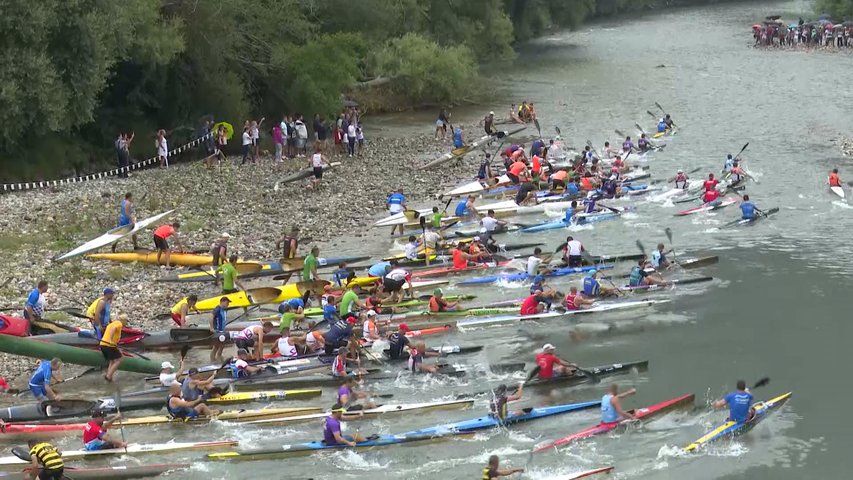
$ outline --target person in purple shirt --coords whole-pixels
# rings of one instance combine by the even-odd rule
[[[357,432],[353,435],[343,435],[341,429],[341,421],[345,408],[337,402],[332,408],[331,414],[325,420],[323,435],[323,443],[328,446],[345,444],[354,448],[358,442],[363,442],[367,439]]]
[[[375,408],[376,406],[370,398],[369,392],[355,391],[356,382],[354,377],[348,376],[343,379],[342,383],[337,392],[337,403],[344,406],[349,411],[353,411],[362,410],[366,408]],[[364,400],[363,404],[354,404],[358,400]]]
[[[753,412],[752,410],[753,396],[746,387],[745,381],[739,380],[736,386],[736,391],[730,393],[713,403],[713,407],[717,409],[725,408],[727,405],[729,409],[729,420],[739,423],[744,423],[752,417]]]

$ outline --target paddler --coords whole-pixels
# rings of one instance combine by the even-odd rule
[[[341,349],[345,349],[349,339],[353,334],[353,327],[358,323],[358,318],[356,314],[352,312],[342,316],[342,318],[332,323],[329,329],[324,335],[324,346],[327,355],[330,355]]]
[[[246,288],[238,279],[239,274],[235,266],[238,259],[237,254],[232,254],[226,262],[216,268],[215,272],[217,276],[216,281],[218,286],[219,275],[222,274],[222,295],[226,295],[237,292],[241,290],[246,291]],[[240,290],[234,287],[239,287]]]
[[[87,451],[93,451],[111,449],[123,448],[127,447],[127,443],[111,436],[107,434],[107,430],[117,421],[121,419],[120,415],[114,416],[105,421],[103,411],[97,410],[92,415],[91,420],[87,422],[83,430],[83,437],[84,449]],[[171,388],[178,388],[174,386]]]
[[[617,154],[611,164],[611,173],[617,174],[617,176],[628,172],[632,169],[622,158],[621,155]]]
[[[268,321],[260,325],[255,325],[249,326],[240,331],[234,338],[235,345],[239,350],[251,351],[254,360],[262,360],[264,352],[264,337],[273,331],[274,325]]]
[[[533,373],[538,373],[538,378],[544,380],[550,379],[556,377],[567,376],[565,377],[575,376],[577,365],[565,361],[555,354],[556,347],[553,344],[547,343],[542,348],[541,353],[536,354],[535,359],[536,366]]]
[[[273,346],[272,349],[273,354],[277,354],[281,357],[290,358],[297,358],[300,354],[300,347],[306,347],[306,337],[296,336],[281,336]]]
[[[601,286],[597,278],[598,271],[594,269],[589,271],[588,271],[583,281],[583,293],[585,297],[592,298],[613,296],[617,295],[617,291],[615,289]]]
[[[250,365],[248,362],[251,360],[262,360],[263,357],[253,359],[245,348],[239,348],[237,351],[237,358],[232,361],[231,364],[232,378],[236,379],[243,378],[247,378],[264,370],[263,367]]]
[[[131,226],[137,222],[135,207],[132,200],[132,194],[128,192],[125,194],[124,198],[120,203],[120,210],[119,214],[118,227]],[[133,234],[131,237],[134,251],[138,249],[138,241],[137,234]],[[116,252],[117,242],[114,242],[111,248],[112,252]]]
[[[716,179],[713,173],[709,173],[708,179],[703,182],[703,187],[706,192],[711,190],[715,190],[718,184],[720,183],[718,179]]]
[[[486,215],[480,221],[481,226],[482,226],[486,233],[494,233],[502,230],[506,228],[507,222],[499,220],[495,218],[495,212],[493,209],[489,209]]]
[[[545,285],[545,277],[542,275],[536,275],[533,279],[532,283],[529,289],[529,293],[532,295],[536,295],[546,304],[545,311],[547,311],[551,309],[553,299],[559,297],[560,295],[557,291]]]
[[[307,282],[312,281],[320,281],[321,279],[317,271],[318,263],[318,258],[320,250],[318,246],[313,246],[310,251],[309,255],[305,257],[303,265],[302,281]]]
[[[667,269],[671,267],[672,263],[667,260],[666,255],[672,252],[671,248],[669,251],[665,251],[665,246],[662,242],[656,245],[656,249],[652,251],[651,260],[651,265],[655,270]]]
[[[345,346],[343,347],[339,347],[336,352],[336,355],[333,360],[331,366],[331,375],[335,377],[347,377],[351,374],[347,369],[347,356],[348,350]]]
[[[544,296],[538,293],[529,295],[522,303],[518,314],[523,316],[528,315],[533,315],[545,312],[547,308],[546,300]]]
[[[579,178],[574,177],[571,178],[566,186],[564,193],[571,197],[576,197],[580,195],[581,189],[579,182]]]
[[[520,157],[520,155],[516,155],[522,150],[520,149],[512,154],[517,157],[509,167],[506,174],[513,184],[519,185],[518,184],[526,182],[529,178],[529,173],[527,165]]]
[[[41,360],[38,367],[29,379],[28,387],[38,402],[49,400],[60,400],[61,396],[52,389],[51,383],[59,383],[63,381],[59,373],[61,366],[61,361],[58,357],[50,360]]]
[[[453,268],[459,270],[465,270],[469,266],[469,262],[476,262],[482,259],[478,256],[472,255],[464,251],[460,245],[456,245],[451,252],[453,265]]]
[[[514,123],[519,124],[523,124],[524,122],[518,115],[518,109],[517,109],[515,104],[511,104],[511,106],[508,115],[508,120],[512,121]]]
[[[114,375],[121,363],[124,357],[118,347],[121,338],[122,328],[127,324],[127,315],[121,314],[114,320],[107,325],[101,338],[99,344],[100,349],[104,358],[109,362],[104,377],[107,382],[112,382]]]
[[[728,175],[729,181],[729,186],[733,186],[738,184],[745,180],[747,173],[740,167],[738,162],[735,162],[733,165],[731,170]]]
[[[153,233],[153,239],[155,247],[158,251],[157,258],[157,263],[160,264],[161,256],[165,255],[165,266],[167,269],[171,268],[170,260],[171,250],[168,240],[169,238],[174,236],[179,248],[183,251],[184,247],[182,241],[178,233],[180,226],[180,222],[176,221],[171,224],[165,224],[156,228]]]
[[[636,393],[636,389],[632,388],[622,393],[618,393],[618,384],[614,383],[609,386],[608,391],[601,399],[601,424],[607,426],[611,426],[617,423],[622,419],[637,419],[633,414],[624,410],[621,405],[621,399]]]
[[[684,173],[683,169],[679,169],[675,177],[674,178],[675,188],[684,190],[688,188],[689,184],[689,179],[688,175]]]
[[[617,174],[612,174],[602,183],[601,190],[604,195],[604,197],[613,199],[619,197],[622,193],[622,189],[617,178]]]
[[[481,236],[474,236],[472,240],[469,245],[468,252],[469,254],[478,258],[483,261],[492,257],[491,253],[483,242]]]
[[[167,387],[174,385],[181,385],[179,378],[182,380],[184,376],[184,357],[182,357],[176,373],[175,367],[170,361],[165,361],[161,363],[161,371],[159,375],[159,380],[161,385]]]
[[[473,216],[476,216],[476,210],[475,206],[476,198],[474,195],[468,195],[466,199],[460,201],[457,205],[454,212],[454,216],[464,219],[468,219]]]
[[[222,354],[228,335],[225,331],[227,320],[227,310],[230,304],[230,300],[226,295],[220,298],[219,305],[213,310],[209,325],[209,328],[213,337],[213,344],[210,356],[210,361],[222,360]]]
[[[330,415],[325,420],[323,432],[323,445],[330,446],[345,444],[351,447],[356,447],[357,443],[366,441],[366,438],[357,432],[352,435],[342,435],[341,422],[343,414],[346,410],[343,405],[337,403],[333,405]]]
[[[192,309],[196,314],[200,313],[196,306],[199,297],[195,294],[192,294],[187,297],[185,302],[178,302],[171,310],[171,319],[177,324],[179,328],[187,328],[187,317]]]
[[[382,284],[378,284],[369,291],[369,296],[363,301],[366,309],[373,310],[377,313],[382,313],[382,303],[390,299],[390,296],[383,295],[384,291],[384,287]]]
[[[523,390],[524,382],[519,382],[518,386],[512,394],[508,394],[508,387],[503,383],[493,390],[491,399],[489,405],[489,415],[492,417],[502,421],[507,417],[508,413],[507,403],[520,400],[523,396]],[[517,415],[522,413],[521,411],[516,411],[512,414]]]
[[[177,385],[172,385],[169,390],[169,395],[167,401],[167,411],[170,416],[176,419],[189,419],[201,417],[209,417],[212,413],[204,402],[203,397],[198,396],[192,400],[188,400],[182,396],[182,388]]]
[[[547,148],[546,160],[552,163],[562,159],[563,154],[559,143],[555,142],[555,139],[551,139]]]
[[[642,133],[638,141],[637,147],[640,153],[644,153],[652,150],[652,146],[647,138],[645,133]]]
[[[375,408],[376,406],[370,397],[369,393],[356,390],[356,383],[355,378],[348,376],[343,378],[342,382],[337,392],[337,403],[343,406],[347,411],[362,410],[365,408]],[[354,403],[361,399],[364,403],[358,404]]]
[[[492,156],[491,158],[491,153],[486,153],[484,158],[481,162],[478,171],[477,177],[481,184],[485,186],[489,186],[490,180],[494,177],[491,166]]]
[[[663,285],[667,283],[656,273],[644,256],[638,261],[637,265],[633,266],[629,274],[629,286],[636,287],[640,286]]]
[[[665,114],[664,119],[664,121],[667,127],[667,129],[671,129],[675,126],[674,122],[671,118],[669,114]]]
[[[459,306],[459,301],[451,302],[447,302],[443,297],[443,290],[440,288],[436,288],[433,292],[433,294],[429,301],[429,311],[434,313],[437,312],[444,312],[457,310]]]
[[[614,158],[619,155],[619,150],[612,147],[609,141],[605,141],[604,145],[602,149],[602,154],[603,158],[608,159]]]
[[[387,273],[387,268],[392,267],[392,263],[389,261],[380,261],[370,267],[367,272],[368,276],[376,278],[381,278]]]
[[[113,289],[108,287],[103,290],[103,295],[87,308],[86,315],[92,325],[92,327],[95,332],[96,338],[100,339],[103,334],[105,328],[110,321],[111,317],[111,310],[113,298],[115,293]]]
[[[391,215],[395,215],[402,212],[407,209],[406,199],[403,193],[403,188],[399,188],[387,197],[387,205]],[[392,225],[391,235],[393,236],[399,226],[400,234],[404,234],[404,224]]]
[[[315,352],[320,351],[325,349],[325,339],[323,335],[320,331],[315,330],[308,333],[305,338],[305,343],[310,352]]]
[[[442,240],[441,231],[439,228],[427,228],[425,232],[421,236],[420,242],[423,244],[423,248],[426,249],[432,248],[433,249],[437,249]]]
[[[551,269],[546,265],[542,265],[545,260],[541,248],[535,247],[532,255],[527,260],[526,272],[531,278],[542,273],[548,273]]]
[[[496,455],[490,455],[488,466],[483,469],[483,473],[482,480],[493,480],[502,477],[510,476],[516,473],[520,473],[524,472],[524,468],[500,469],[499,457]]]
[[[439,211],[438,207],[434,206],[432,210],[432,215],[430,218],[430,224],[432,228],[439,229],[442,227],[443,218],[446,216],[446,211]]]
[[[723,168],[723,173],[729,173],[732,169],[734,165],[735,161],[733,158],[732,154],[728,154]]]
[[[668,126],[664,117],[660,117],[658,122],[657,125],[657,130],[656,128],[657,133],[665,133],[668,128]]]
[[[338,304],[338,317],[343,318],[359,309],[363,309],[364,307],[357,294],[353,289],[355,287],[347,287],[347,289],[340,298],[340,302]]]
[[[216,376],[216,372],[212,372],[207,378],[202,379],[197,367],[189,368],[187,375],[182,382],[179,390],[180,398],[187,401],[194,401],[203,395],[212,388]]]
[[[388,334],[389,347],[389,351],[388,355],[390,359],[403,359],[404,348],[410,345],[410,341],[406,334],[411,331],[406,323],[400,323],[398,326],[398,330]]]
[[[63,480],[67,478],[64,474],[64,464],[61,451],[48,442],[31,439],[28,442],[29,452],[31,459],[31,465],[29,468],[29,474],[25,478],[32,480]]]
[[[227,232],[223,232],[218,239],[213,242],[211,246],[210,252],[213,259],[212,262],[212,267],[216,268],[226,261],[228,257],[227,251],[228,247],[228,242],[231,237]]]
[[[626,154],[635,150],[636,148],[630,136],[626,136],[625,140],[623,142],[622,146],[622,150],[623,154]]]
[[[48,289],[48,282],[42,279],[33,290],[29,294],[23,310],[23,317],[29,321],[29,333],[32,334],[34,329],[34,323],[41,322],[44,314],[45,306],[45,294]]]
[[[404,286],[408,286],[408,297],[414,298],[414,290],[411,279],[412,273],[402,268],[398,268],[389,269],[382,280],[384,291],[389,294],[391,303],[397,303],[401,301],[404,295]]]
[[[586,250],[581,241],[574,239],[571,235],[566,238],[566,245],[563,249],[563,261],[566,266],[576,268],[581,267],[583,263],[583,254]],[[572,203],[576,205],[576,201]]]
[[[408,238],[408,243],[404,247],[404,253],[405,257],[409,260],[418,260],[420,244],[417,240],[417,236],[411,235]]]
[[[577,287],[573,285],[570,287],[569,292],[564,299],[563,306],[568,310],[577,310],[592,306],[594,303],[594,299],[587,298],[578,292]]]
[[[381,339],[379,331],[379,325],[380,323],[377,319],[378,313],[374,310],[370,309],[365,314],[365,319],[362,328],[362,339],[371,343]],[[389,323],[389,320],[382,323],[385,324]]]
[[[292,331],[296,331],[300,330],[301,324],[305,319],[304,313],[295,309],[290,303],[283,303],[280,307],[281,314],[279,327],[280,335],[287,335]],[[250,329],[255,327],[246,327]]]
[[[299,230],[299,226],[294,226],[289,234],[283,234],[281,238],[276,243],[276,250],[281,249],[282,256],[279,262],[284,264],[287,260],[295,258],[297,255],[299,240],[298,241]],[[293,274],[292,267],[285,264],[284,268],[288,270],[285,274],[282,284],[283,285],[287,284]]]
[[[729,408],[729,415],[728,420],[742,424],[752,418],[754,411],[752,407],[753,400],[753,396],[746,386],[746,382],[742,380],[738,380],[736,386],[736,390],[713,402],[712,406],[716,409]]]
[[[433,374],[438,373],[439,365],[428,365],[423,363],[424,357],[437,357],[441,356],[441,352],[427,351],[424,342],[418,342],[413,347],[410,343],[409,353],[408,368],[411,372],[416,373],[421,372]]]
[[[755,218],[756,212],[760,212],[754,204],[750,200],[749,195],[744,195],[741,202],[740,207],[742,214],[742,220],[751,220]]]
[[[463,137],[464,131],[462,125],[457,125],[453,133],[453,142],[454,148],[461,148],[465,146],[464,138]]]
[[[495,135],[496,131],[494,124],[494,119],[495,115],[494,111],[490,111],[489,114],[484,117],[483,121],[484,131],[486,135]]]
[[[716,205],[720,203],[719,197],[721,196],[721,192],[713,188],[705,191],[702,198],[703,203],[707,205]]]
[[[828,182],[830,187],[842,187],[842,182],[839,176],[838,168],[834,168],[829,175]]]
[[[538,204],[536,196],[536,185],[532,182],[525,182],[520,185],[518,190],[514,199],[516,205],[523,206],[521,205],[531,204],[535,205]]]

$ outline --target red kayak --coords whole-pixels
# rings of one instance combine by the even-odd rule
[[[0,334],[23,337],[28,335],[29,323],[26,319],[20,317],[5,315],[0,315]]]
[[[451,266],[438,267],[412,272],[412,278],[424,278],[440,276],[486,269],[502,267],[509,264],[510,260],[502,260],[504,261],[496,262],[478,263],[462,269],[458,269]]]
[[[638,420],[648,420],[654,417],[676,409],[683,408],[694,403],[694,394],[689,394],[658,403],[645,408],[629,410]],[[623,419],[616,422],[607,424],[603,423],[564,437],[543,446],[535,448],[533,452],[539,452],[571,443],[583,439],[609,432],[624,424],[627,420]]]
[[[733,204],[739,200],[733,197],[728,197],[730,198],[723,199],[718,203],[704,204],[700,206],[689,209],[679,212],[674,215],[678,216],[684,216],[704,212],[708,212],[724,208]]]
[[[44,438],[69,434],[75,434],[83,431],[86,424],[82,423],[72,424],[18,424],[10,423],[0,427],[0,439],[11,437],[35,437]]]

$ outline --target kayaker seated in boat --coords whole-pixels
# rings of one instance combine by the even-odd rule
[[[583,283],[583,293],[586,298],[600,298],[612,296],[617,296],[617,291],[615,288],[603,287],[597,279],[598,270],[590,270],[584,278]]]
[[[750,199],[749,195],[744,195],[741,202],[740,207],[742,214],[742,219],[747,220],[751,220],[755,218],[758,210],[754,204]]]
[[[282,307],[282,312],[279,325],[280,335],[286,335],[291,331],[296,331],[300,329],[305,319],[304,313],[296,313],[291,305],[285,303]]]
[[[178,302],[171,310],[171,319],[177,324],[179,328],[183,328],[187,327],[187,317],[191,310],[198,314],[202,313],[197,309],[196,305],[198,301],[198,297],[196,294],[192,294],[187,297],[185,302]]]
[[[204,402],[203,404],[204,399],[200,396],[192,400],[187,400],[181,396],[181,388],[176,385],[170,387],[169,394],[167,401],[167,413],[172,417],[178,419],[190,419],[202,416],[207,417],[211,416],[211,411]]]
[[[341,422],[343,415],[346,410],[343,405],[337,403],[333,405],[330,415],[325,420],[323,432],[323,443],[328,446],[345,444],[351,447],[355,447],[357,443],[366,441],[366,438],[358,432],[352,435],[346,435],[342,434],[341,426]]]
[[[378,314],[375,310],[371,309],[366,312],[362,327],[362,339],[370,343],[381,339],[380,331],[379,330],[380,326],[384,326],[389,324],[391,320],[386,320],[382,321],[378,320]]]
[[[496,455],[490,455],[488,466],[483,469],[483,473],[482,480],[493,480],[502,477],[510,476],[516,473],[520,473],[524,472],[524,468],[502,469],[500,468],[499,457]]]
[[[640,152],[643,153],[647,152],[653,149],[651,144],[647,138],[645,133],[642,133],[640,138],[638,140],[637,147]]]
[[[227,322],[227,311],[231,302],[229,297],[223,295],[220,299],[219,305],[213,311],[210,319],[209,328],[214,337],[210,357],[211,361],[222,361],[222,353],[226,344],[229,339],[229,334],[226,333],[225,329]]]
[[[600,212],[605,211],[604,207],[597,204],[598,192],[597,190],[592,190],[588,192],[586,197],[583,201],[584,206],[583,213],[588,214]]]
[[[618,393],[618,384],[614,383],[609,386],[608,391],[601,399],[601,425],[611,426],[624,419],[637,419],[634,415],[624,410],[621,405],[621,399],[636,393],[636,389],[632,388],[622,393]]]
[[[634,144],[630,136],[626,136],[625,140],[623,141],[622,148],[622,153],[623,155],[633,151],[637,149]]]
[[[493,390],[491,399],[489,405],[489,415],[500,420],[504,420],[509,413],[507,404],[514,401],[518,401],[522,399],[524,382],[520,382],[514,392],[510,393],[506,385],[502,384]],[[524,412],[522,410],[510,412],[514,415],[520,415]]]
[[[350,312],[341,319],[334,322],[329,329],[324,335],[325,346],[325,352],[329,355],[335,353],[338,349],[346,346],[348,341],[353,336],[353,328],[358,322],[358,317],[356,313]]]
[[[461,270],[467,269],[470,264],[480,261],[484,258],[483,255],[472,255],[464,251],[462,246],[458,245],[451,251],[453,266],[454,269]]]
[[[512,154],[517,157],[509,167],[506,174],[512,183],[516,185],[530,181],[530,176],[527,164],[522,159],[523,153],[521,149]]]
[[[387,337],[389,342],[389,349],[388,357],[391,359],[401,359],[405,358],[404,351],[406,347],[410,345],[411,342],[405,334],[411,331],[406,323],[400,323],[398,326],[398,330],[388,333]]]
[[[549,190],[554,193],[564,192],[566,188],[566,184],[568,177],[568,172],[565,170],[558,170],[549,176]]]
[[[390,303],[397,303],[401,301],[404,295],[404,286],[408,285],[408,297],[414,298],[414,291],[411,280],[412,274],[407,270],[397,267],[388,271],[382,280],[384,291],[390,294]]]
[[[237,350],[237,358],[232,361],[230,366],[232,377],[236,379],[241,378],[247,378],[262,371],[264,367],[251,365],[247,362],[254,359],[249,354],[248,350],[241,348]]]
[[[29,474],[25,478],[32,480],[63,480],[67,478],[64,474],[64,464],[61,451],[51,444],[47,442],[31,439],[28,442],[29,452],[31,459],[31,466],[23,470]]]
[[[424,249],[435,249],[443,239],[440,233],[440,229],[428,228],[421,236],[420,241]]]
[[[828,182],[830,187],[842,187],[842,182],[840,178],[838,168],[834,168],[831,172],[828,178]]]
[[[161,362],[161,370],[159,377],[160,384],[163,386],[169,387],[173,385],[181,385],[181,381],[184,377],[184,373],[185,357],[182,357],[176,372],[174,365],[168,361]]]
[[[250,352],[251,350],[253,359],[258,360],[263,359],[264,347],[265,344],[264,337],[270,334],[274,328],[272,322],[267,321],[260,325],[255,325],[249,326],[240,331],[234,338],[235,346],[239,349]],[[289,322],[287,328],[288,330],[293,322]],[[282,325],[285,323],[282,320]]]
[[[720,200],[721,193],[715,189],[706,190],[702,197],[703,203],[707,206],[715,206],[721,204],[721,198]]]
[[[578,205],[576,200],[572,200],[570,205],[565,211],[564,218],[563,216],[562,222],[567,225],[574,223],[575,219],[575,215],[579,212]]]
[[[528,276],[533,277],[537,276],[537,275],[549,273],[552,269],[548,264],[550,260],[550,255],[544,256],[540,247],[535,247],[532,255],[527,259],[526,268],[526,272]]]
[[[675,126],[674,122],[669,114],[665,114],[664,118],[663,119],[666,125],[667,129],[671,129]]]
[[[50,360],[41,360],[38,367],[29,380],[29,388],[37,401],[56,400],[60,400],[61,396],[52,389],[51,384],[63,381],[59,373],[62,364],[60,358],[54,358]]]
[[[665,285],[666,283],[650,264],[645,257],[637,261],[639,263],[632,268],[629,274],[629,286],[633,287],[657,285]]]
[[[667,254],[672,253],[672,249],[665,251],[665,245],[661,243],[656,245],[656,249],[652,251],[651,260],[651,267],[657,270],[662,270],[669,269],[673,264],[667,260]]]
[[[170,260],[171,250],[168,240],[170,237],[174,237],[180,249],[184,251],[184,247],[178,231],[182,225],[176,221],[171,224],[165,224],[156,228],[153,233],[153,240],[155,247],[158,251],[157,256],[157,263],[160,264],[161,257],[165,256],[164,263],[167,269],[171,268]]]
[[[421,246],[417,239],[416,235],[411,235],[408,237],[408,241],[404,247],[404,254],[406,259],[411,260],[417,260],[419,255],[419,250]]]
[[[348,360],[349,350],[346,345],[337,349],[336,355],[333,360],[331,366],[331,375],[335,377],[346,377],[352,375],[359,375],[363,373],[360,369],[348,369]]]
[[[729,415],[728,420],[739,423],[743,423],[751,419],[754,414],[754,409],[752,408],[753,396],[746,386],[746,382],[742,380],[738,380],[736,386],[736,390],[715,401],[712,405],[715,409],[729,408]]]
[[[668,128],[665,117],[661,117],[658,122],[657,125],[657,130],[656,128],[657,133],[665,133]]]
[[[556,377],[569,377],[575,375],[577,369],[577,365],[565,361],[555,354],[556,347],[553,344],[547,343],[542,347],[542,351],[535,356],[536,366],[528,379],[537,374],[539,379],[546,380]]]
[[[121,313],[118,318],[107,325],[104,331],[103,336],[100,340],[99,347],[103,356],[109,363],[103,378],[108,382],[112,382],[115,374],[124,357],[118,347],[121,337],[122,329],[127,323],[127,316]]]
[[[738,185],[746,179],[746,172],[742,169],[736,161],[732,167],[731,171],[727,175],[729,182],[729,187]]]
[[[526,182],[521,184],[514,199],[516,205],[522,206],[523,205],[534,205],[538,204],[536,193],[536,185],[532,182]]]
[[[306,340],[307,336],[294,335],[288,336],[280,337],[272,347],[272,353],[278,356],[288,358],[295,358],[299,356],[303,350],[307,350]]]
[[[621,155],[617,154],[615,158],[611,164],[611,173],[615,168],[619,174],[623,174],[627,173],[631,171],[631,167],[622,159]]]
[[[519,314],[523,316],[526,315],[533,315],[545,312],[549,308],[545,297],[539,294],[534,294],[527,297],[522,303],[520,307]]]
[[[716,179],[713,173],[709,173],[708,179],[703,182],[703,187],[706,192],[711,190],[715,190],[720,183],[718,179]]]
[[[375,408],[376,404],[371,400],[369,392],[365,392],[356,390],[357,383],[354,377],[345,377],[337,391],[337,403],[341,405],[346,409],[346,413],[358,411],[358,415],[361,415],[361,410],[366,409]],[[355,403],[360,400],[363,402]]]
[[[88,421],[83,430],[83,436],[84,450],[91,451],[120,448],[126,447],[127,443],[122,441],[107,434],[107,430],[122,416],[116,415],[105,420],[103,412],[99,411],[93,412],[91,420]],[[172,386],[173,390],[179,387]]]
[[[193,401],[201,397],[213,388],[216,372],[213,372],[205,378],[202,377],[197,368],[194,367],[189,369],[187,376],[183,380],[180,387],[180,397],[185,400],[189,401]]]
[[[588,298],[579,293],[576,286],[571,286],[568,293],[564,299],[563,306],[568,310],[577,310],[590,307],[594,304],[594,299]]]
[[[546,305],[546,311],[550,310],[553,299],[558,298],[561,294],[553,289],[545,285],[546,280],[543,275],[536,275],[533,279],[532,284],[529,289],[529,293],[532,295],[538,295],[540,299],[542,299]]]
[[[447,302],[443,297],[443,290],[437,287],[434,291],[432,296],[429,301],[429,312],[441,312],[454,311],[459,308],[459,301]]]
[[[581,191],[587,192],[591,192],[596,190],[600,184],[600,181],[590,172],[586,172],[581,175],[580,181],[580,187]]]
[[[477,212],[475,207],[476,197],[473,195],[469,195],[464,199],[459,201],[454,211],[454,215],[464,220],[469,220],[477,216]]]
[[[602,150],[602,158],[607,159],[611,159],[619,156],[620,150],[612,147],[609,141],[605,141]]]
[[[412,373],[427,373],[434,374],[438,373],[439,365],[433,365],[424,364],[423,361],[425,357],[440,357],[441,353],[427,350],[424,342],[418,342],[413,347],[410,343],[409,353],[408,368]]]
[[[486,215],[479,221],[485,232],[493,233],[505,230],[507,222],[499,220],[495,218],[495,212],[493,209],[489,209]]]
[[[611,175],[602,183],[601,190],[605,198],[616,198],[622,195],[623,192],[616,175]]]
[[[723,173],[729,173],[733,167],[735,161],[733,158],[732,154],[728,154],[726,160],[725,160],[723,169]]]
[[[101,338],[105,328],[110,321],[111,317],[111,308],[115,293],[113,289],[108,287],[103,290],[103,295],[87,307],[86,315],[90,322],[95,333],[97,339]]]
[[[484,261],[492,258],[492,254],[483,242],[481,236],[476,236],[472,238],[472,239],[468,247],[468,253],[473,256],[478,258],[482,261]]]
[[[689,187],[689,178],[687,174],[685,174],[683,170],[679,169],[676,175],[673,180],[675,184],[675,188],[685,190]]]

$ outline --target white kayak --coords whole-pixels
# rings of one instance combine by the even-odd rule
[[[530,315],[523,315],[516,314],[488,317],[489,316],[465,318],[457,321],[457,327],[467,327],[508,323],[519,321],[542,320],[565,317],[576,314],[587,314],[622,309],[636,308],[650,306],[655,304],[668,303],[670,300],[642,300],[638,301],[614,302],[597,303],[593,307],[585,309],[561,311],[553,311]]]
[[[163,453],[190,450],[206,450],[227,449],[238,445],[238,441],[234,440],[228,440],[224,441],[202,442],[171,442],[156,444],[130,444],[126,448],[96,450],[92,451],[84,450],[62,450],[62,457],[64,460],[85,458],[97,458],[102,456],[132,454],[151,453]],[[0,457],[0,466],[19,465],[30,463],[13,456]]]
[[[601,474],[607,474],[611,473],[615,468],[611,466],[606,467],[602,467],[578,472],[553,478],[552,480],[576,480],[584,478],[587,478]]]
[[[507,175],[503,175],[497,178],[497,182],[493,185],[489,186],[485,186],[478,180],[462,185],[443,194],[444,197],[460,196],[481,193],[500,186],[508,185],[511,181]]]
[[[432,213],[432,208],[425,208],[423,209],[410,209],[403,212],[396,213],[377,221],[373,225],[374,227],[400,225],[398,224],[405,224],[414,221],[416,216],[428,215]]]
[[[176,210],[169,210],[169,211],[144,219],[133,224],[117,227],[94,239],[54,259],[57,261],[65,260],[77,256],[108,246],[128,236],[135,234],[153,224]]]
[[[499,202],[475,207],[479,213],[484,213],[490,210],[494,210],[496,214],[503,213],[514,213],[520,215],[525,214],[542,213],[546,211],[557,211],[564,210],[571,206],[572,201],[567,201],[545,202],[534,205],[525,205],[519,206],[512,200]]]
[[[833,193],[842,199],[845,199],[845,193],[842,187],[838,186],[833,186],[829,188]]]
[[[352,414],[358,414],[360,411],[366,417],[374,416],[392,413],[401,413],[424,410],[463,408],[473,405],[473,399],[463,399],[457,400],[417,403],[405,404],[396,404],[382,405],[376,408],[353,411]],[[273,424],[277,425],[302,422],[314,420],[320,420],[326,418],[329,414],[327,411],[322,413],[310,414],[287,417],[255,420],[241,423],[246,424],[252,424],[256,425]]]

